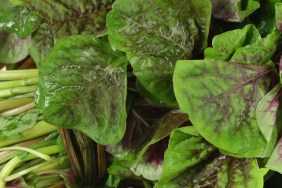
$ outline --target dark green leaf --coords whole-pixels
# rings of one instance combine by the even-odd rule
[[[218,0],[211,0],[212,4],[212,15],[216,18],[226,21],[235,22],[243,22],[246,17],[247,17],[260,7],[260,3],[255,0],[224,0],[226,1]]]
[[[36,108],[34,108],[30,110],[22,113],[16,116],[6,117],[0,117],[0,128],[1,126],[0,135],[0,141],[1,141],[14,138],[20,138],[23,131],[33,128],[33,127],[37,122],[39,118],[40,111]]]
[[[137,1],[117,0],[113,5],[113,10],[107,15],[107,24],[109,32],[109,40],[116,48],[127,53],[127,56],[133,68],[134,73],[143,87],[162,103],[170,105],[177,105],[174,97],[172,85],[172,77],[176,59],[190,59],[193,54],[199,54],[206,46],[210,20],[211,6],[209,0],[198,1],[196,0],[185,0],[181,1],[161,0],[153,1],[141,0]]]
[[[278,3],[276,4],[275,5],[275,14],[276,26],[279,31],[282,32],[282,3]]]
[[[44,55],[49,53],[52,43],[56,43],[57,40],[67,36],[78,34],[83,34],[96,35],[102,32],[106,29],[106,16],[107,12],[111,9],[111,5],[114,0],[97,0],[93,1],[83,0],[68,0],[60,1],[46,0],[42,1],[34,0],[20,0],[16,3],[23,5],[21,6],[27,7],[30,11],[34,12],[45,19],[45,23],[41,28],[42,30],[36,33],[36,37],[37,38],[33,39],[36,45],[33,49],[32,54],[36,56],[36,62],[39,66],[43,61],[45,56]],[[43,55],[39,55],[42,53],[43,52]],[[42,51],[43,48],[45,51]]]
[[[0,30],[11,33],[15,33],[21,38],[25,38],[29,36],[33,31],[35,29],[39,22],[39,17],[36,15],[32,13],[26,8],[14,5],[8,0],[1,0],[0,15]]]
[[[40,78],[38,103],[44,113],[44,119],[48,122],[57,126],[75,129],[81,131],[100,144],[114,144],[119,142],[122,138],[124,134],[126,126],[126,71],[127,63],[122,54],[112,49],[110,45],[95,38],[87,35],[81,36],[68,37],[58,42],[52,49],[39,71]]]
[[[46,57],[50,51],[54,44],[54,40],[53,37],[52,32],[49,27],[47,23],[42,23],[38,28],[32,35],[31,39],[31,43],[29,51],[30,56],[33,58],[37,65],[41,65],[43,61]]]
[[[13,33],[9,34],[5,33],[0,31],[0,62],[4,63],[8,63],[8,64],[12,63],[16,63],[22,60],[28,56],[28,51],[30,44],[30,37],[26,39],[22,39],[18,38],[16,34]]]
[[[163,172],[161,177],[160,182],[168,182],[184,171],[188,168],[194,166],[198,164],[208,157],[215,149],[214,147],[203,139],[195,129],[193,126],[189,126],[176,129],[171,133],[168,148],[165,153],[164,161],[163,166]]]
[[[275,82],[275,72],[268,66],[249,65],[216,61],[211,61],[200,60],[196,61],[177,61],[174,77],[174,89],[176,97],[181,109],[189,115],[191,121],[201,135],[215,146],[232,153],[238,153],[245,157],[251,157],[260,156],[267,144],[267,143],[258,126],[256,119],[256,115],[255,111],[259,102],[273,86],[273,82]]]
[[[281,0],[262,0],[264,1],[260,1],[260,8],[253,14],[250,17],[253,23],[255,23],[255,24],[257,28],[260,32],[262,36],[263,37],[264,37],[273,32],[276,30],[275,11],[275,4],[281,2]]]

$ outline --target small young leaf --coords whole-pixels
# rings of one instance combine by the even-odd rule
[[[67,37],[57,42],[46,59],[39,71],[40,80],[38,102],[44,113],[44,120],[59,127],[63,127],[75,129],[81,131],[100,144],[114,144],[119,142],[122,138],[124,134],[126,126],[126,85],[127,81],[126,76],[126,72],[127,62],[122,54],[112,49],[110,45],[95,38],[87,35],[75,36]]]
[[[118,0],[113,4],[113,10],[108,13],[107,20],[107,24],[109,32],[109,41],[118,49],[127,53],[127,56],[133,68],[134,73],[142,86],[162,103],[173,106],[177,105],[173,92],[172,83],[172,77],[176,59],[190,59],[193,54],[199,54],[206,46],[210,20],[211,6],[209,0],[184,0],[180,1],[160,0],[153,1],[143,0],[136,1]]]
[[[276,119],[278,114],[279,101],[282,89],[280,83],[279,83],[260,100],[257,106],[256,111],[256,117],[257,123],[262,133],[267,141],[270,142],[273,132],[274,129],[278,129],[275,126]]]
[[[213,48],[210,47],[205,49],[204,53],[205,55],[205,59],[208,60],[220,60],[225,61],[229,60],[237,49],[242,46],[254,43],[257,40],[261,38],[259,33],[257,29],[256,29],[254,25],[247,25],[242,29],[238,29],[230,31],[225,32],[219,35],[217,35],[213,38],[212,43]]]
[[[182,111],[188,113],[190,119],[192,123],[202,136],[217,147],[232,153],[243,153],[249,157],[259,156],[264,149],[267,143],[257,124],[255,111],[259,102],[273,86],[275,82],[275,72],[268,66],[261,66],[232,63],[217,61],[197,60],[191,61],[177,61],[174,77],[174,89],[176,97]],[[251,154],[248,156],[248,151]]]
[[[188,168],[197,165],[205,159],[209,157],[209,156],[215,149],[214,147],[203,139],[195,129],[192,125],[176,129],[171,133],[168,148],[165,153],[164,161],[163,166],[163,172],[161,177],[160,182],[167,182],[174,178]]]
[[[22,60],[28,56],[28,50],[30,46],[30,37],[29,37],[26,39],[21,39],[15,34],[14,33],[8,34],[0,31],[0,62],[9,64],[16,63]]]
[[[242,48],[237,49],[235,53],[230,60],[232,62],[238,62],[251,63],[266,64],[270,59],[273,55],[275,53],[277,44],[280,37],[280,33],[278,32],[273,32],[266,37],[255,42],[255,43],[246,46],[240,47]]]

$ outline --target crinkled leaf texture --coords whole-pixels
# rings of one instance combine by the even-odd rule
[[[263,176],[260,172],[256,159],[239,159],[220,154],[212,145],[205,141],[193,127],[190,126],[177,129],[171,135],[168,148],[166,152],[163,167],[163,173],[159,182],[157,183],[156,188],[176,188],[208,187],[227,188],[240,187],[252,187],[263,188]]]
[[[214,36],[212,40],[212,46],[214,47],[210,47],[206,48],[204,52],[206,61],[207,60],[220,60],[225,61],[229,60],[238,48],[246,45],[251,44],[260,39],[261,39],[261,37],[258,31],[254,25],[249,24],[242,29],[238,29],[225,32],[221,34]]]
[[[118,49],[125,52],[133,68],[133,71],[140,83],[144,88],[162,103],[174,106],[177,105],[173,91],[172,84],[172,77],[175,65],[177,59],[190,59],[192,55],[200,53],[206,46],[210,22],[211,6],[209,0],[184,0],[180,1],[164,0],[140,0],[136,1],[118,0],[113,5],[113,10],[108,13],[107,20],[107,24],[109,32],[109,41]]]
[[[41,64],[52,46],[57,40],[67,36],[78,34],[83,34],[96,35],[101,33],[105,31],[106,27],[106,15],[109,10],[111,10],[111,5],[113,2],[113,0],[65,0],[64,1],[58,0],[46,0],[42,1],[34,0],[20,0],[16,3],[22,4],[20,5],[26,7],[31,11],[34,12],[46,20],[41,27],[41,31],[35,33],[33,38],[33,44],[31,48],[31,55],[35,58],[37,65]]]
[[[19,6],[14,5],[8,0],[1,0],[0,13],[0,30],[11,33],[16,33],[18,37],[23,38],[27,38],[33,31],[39,23],[40,18],[36,15],[35,14],[30,12],[27,8]]]
[[[0,62],[3,63],[11,64],[16,63],[22,60],[28,56],[28,50],[30,46],[30,37],[29,37],[26,39],[21,39],[14,33],[9,34],[4,32],[1,32],[0,30]]]
[[[228,31],[214,37],[212,41],[212,47],[206,48],[204,54],[205,52],[205,59],[210,60],[218,60],[236,62],[242,62],[250,64],[258,63],[259,64],[267,64],[275,52],[280,36],[279,32],[274,32],[268,35],[264,38],[261,37],[258,31],[254,25],[246,25],[243,29],[239,29]]]
[[[268,66],[249,65],[236,63],[231,63],[219,61],[194,60],[177,62],[174,76],[174,89],[176,97],[182,111],[188,113],[190,119],[192,123],[202,136],[214,145],[229,152],[238,154],[242,157],[252,157],[261,156],[267,146],[267,142],[260,130],[256,120],[256,110],[258,103],[271,89],[276,81],[276,74],[272,68]]]
[[[247,17],[257,9],[260,7],[260,3],[258,1],[254,0],[223,0],[225,1],[219,0],[211,0],[212,4],[212,15],[216,18],[226,21],[235,22],[243,22],[246,17]]]
[[[87,35],[78,35],[65,38],[57,42],[46,59],[39,71],[40,82],[39,87],[38,103],[44,114],[44,120],[59,127],[71,128],[81,131],[100,144],[114,144],[119,142],[122,138],[124,134],[126,126],[126,91],[127,79],[126,72],[127,62],[122,54],[114,50],[109,44]]]
[[[277,44],[280,37],[280,33],[278,32],[274,32],[262,39],[257,40],[255,43],[238,48],[230,60],[232,62],[242,62],[250,64],[255,63],[255,62],[259,64],[264,64],[268,63],[270,59],[273,55],[275,53]]]

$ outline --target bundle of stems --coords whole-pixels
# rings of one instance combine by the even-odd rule
[[[64,186],[62,187],[98,186],[101,179],[105,178],[106,170],[105,152],[104,147],[97,144],[85,135],[75,130],[62,129],[58,130],[55,126],[49,124],[43,121],[39,118],[38,122],[31,128],[22,132],[20,137],[1,140],[1,130],[0,133],[0,188],[9,187],[23,187],[32,185],[38,187],[47,187],[52,185],[52,188]],[[34,94],[37,88],[38,82],[38,69],[27,69],[25,70],[16,70],[0,71],[0,119],[16,117],[36,107],[34,100]],[[57,144],[57,140],[61,140],[61,144]],[[77,182],[81,184],[78,186]],[[61,165],[67,163],[67,165]]]
[[[65,151],[58,133],[58,129],[54,126],[47,123],[38,118],[37,122],[30,128],[20,133],[20,136],[2,139],[0,134],[0,188],[11,187],[29,187],[34,186],[39,187],[45,187],[57,185],[57,187],[62,187],[62,185],[73,184],[69,187],[74,187],[75,183],[68,161],[67,155]],[[18,70],[0,71],[0,130],[3,131],[7,125],[6,121],[13,119],[20,119],[19,116],[35,107],[34,98],[34,93],[36,90],[38,82],[38,69],[29,69],[27,70]],[[19,122],[14,128],[16,129],[22,126]]]
[[[35,107],[34,98],[34,93],[36,90],[38,82],[38,69],[29,69],[27,70],[18,70],[4,71],[0,71],[0,116],[12,116],[17,115],[34,107]]]

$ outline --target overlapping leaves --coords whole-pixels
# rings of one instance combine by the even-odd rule
[[[127,57],[130,62],[134,72],[140,83],[153,97],[158,99],[160,103],[164,103],[170,105],[176,105],[175,99],[172,86],[172,77],[176,59],[190,59],[194,55],[200,53],[206,46],[209,27],[211,7],[210,2],[206,0],[202,1],[190,0],[179,1],[163,0],[152,1],[142,0],[137,1],[117,0],[113,5],[113,10],[107,15],[107,24],[109,32],[109,40],[116,48],[127,53]]]
[[[76,0],[58,1],[48,0],[44,1],[30,0],[17,0],[16,3],[27,8],[31,11],[37,14],[43,18],[42,22],[43,25],[40,26],[40,30],[35,33],[33,37],[32,42],[31,54],[35,59],[37,64],[40,65],[43,61],[46,56],[53,45],[57,40],[67,36],[78,34],[87,34],[96,35],[102,32],[105,32],[106,27],[105,20],[107,12],[111,9],[111,5],[113,2],[113,0],[97,0],[93,1],[85,0]]]

